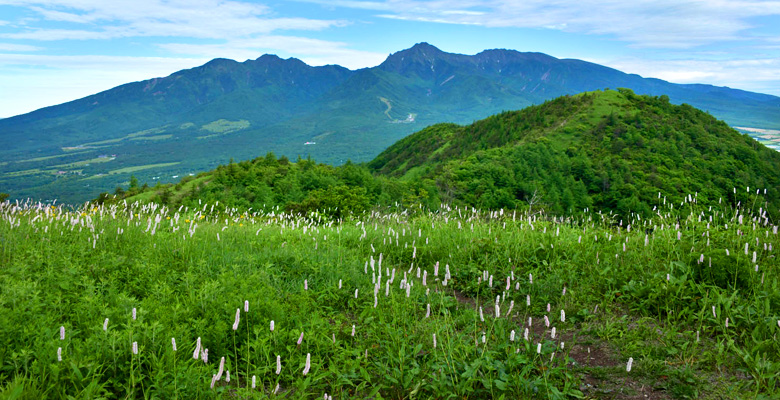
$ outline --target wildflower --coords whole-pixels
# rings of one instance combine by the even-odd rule
[[[338,288],[341,289],[342,287],[342,279],[340,279],[339,282]]]
[[[244,312],[248,312],[249,307],[249,303],[248,300],[245,300],[244,305]]]
[[[216,381],[216,375],[212,375],[212,379],[211,381],[210,388],[213,389]]]
[[[512,330],[510,334],[510,341],[515,341],[515,330]]]
[[[307,353],[306,361],[304,370],[303,371],[303,375],[307,375],[309,371],[311,366],[310,353]]]
[[[230,382],[230,374],[229,370],[227,371],[226,372],[226,382]]]
[[[483,310],[481,306],[480,305],[479,312],[480,319],[483,323],[484,321]]]
[[[551,307],[550,303],[547,303],[547,312],[549,313],[551,309]]]
[[[566,292],[566,288],[564,285],[562,292],[562,296],[565,296]]]
[[[426,314],[425,318],[429,318],[430,314],[430,303],[428,303],[427,306]]]
[[[541,354],[541,351],[542,345],[543,344],[539,343],[537,345],[537,354]]]
[[[500,300],[500,296],[498,296],[497,295],[494,310],[495,308],[495,318],[499,318],[500,316],[500,303],[499,305]]]
[[[532,326],[532,317],[528,317],[528,325],[529,327]]]
[[[548,329],[550,325],[550,324],[549,320],[546,314],[544,317],[545,323],[545,325]]]
[[[484,331],[482,333],[482,342],[483,344],[486,343],[486,335]]]
[[[177,351],[177,347],[176,343],[175,338],[171,337],[173,338],[171,338],[172,348],[174,352]]]
[[[560,346],[561,350],[564,350],[564,342],[561,342]]]
[[[275,327],[274,321],[272,319],[270,322],[270,331],[273,332]]]
[[[527,295],[526,302],[528,307],[529,305],[530,307],[531,300],[530,295]]]
[[[232,327],[232,328],[234,331],[238,329],[240,317],[240,309],[237,308],[234,323]]]
[[[280,355],[277,355],[276,362],[276,373],[278,376],[281,372],[282,366],[280,358]]]
[[[712,313],[714,318],[717,318],[715,306],[713,304],[712,309]]]
[[[565,312],[562,308],[561,313],[561,322],[565,322],[566,314],[565,316]]]
[[[297,345],[301,345],[304,335],[304,332],[302,331],[298,339],[297,344]]]
[[[201,339],[202,338],[198,337],[196,342],[196,346],[195,350],[193,354],[193,359],[198,359],[200,354],[201,346]]]
[[[135,306],[132,310],[132,320],[136,320],[137,314]]]
[[[278,393],[280,386],[280,385],[278,382],[275,388],[273,393],[276,394]]]
[[[355,289],[354,298],[357,299],[358,295],[358,289]]]
[[[728,328],[729,326],[729,318],[727,317],[725,321],[725,328]]]
[[[64,326],[61,326],[60,329],[60,340],[65,340],[65,330]]]
[[[201,359],[202,357],[203,362],[207,364],[208,362],[208,349],[204,349],[201,354]]]
[[[352,328],[351,336],[354,337],[355,335],[355,326],[353,323]]]
[[[216,381],[219,381],[221,378],[224,371],[225,357],[221,357],[220,363],[216,378]]]
[[[58,346],[57,355],[58,362],[61,362],[62,360],[62,348]]]
[[[138,353],[138,346],[137,342],[133,342],[132,345],[132,351],[134,355],[137,355]]]
[[[526,328],[524,330],[524,340],[527,341],[528,341],[529,334],[529,330],[530,329]]]
[[[507,315],[505,316],[509,317],[510,316],[514,306],[514,300],[511,300],[510,303],[509,310],[508,308]]]
[[[109,318],[106,318],[104,321],[103,326],[103,330],[106,331],[107,331],[108,321],[109,323]]]
[[[551,338],[554,339],[555,339],[556,333],[556,329],[554,326],[551,331]]]
[[[256,377],[254,374],[252,377],[252,389],[255,389],[256,387]]]
[[[433,345],[434,349],[437,347],[436,334],[434,333],[432,334],[433,338]]]
[[[529,284],[533,284],[533,278],[532,274],[529,274]]]
[[[628,373],[629,371],[630,373],[632,366],[633,362],[633,358],[631,357],[630,357],[627,363],[626,369]]]
[[[308,281],[306,278],[304,281],[304,290],[308,290]]]

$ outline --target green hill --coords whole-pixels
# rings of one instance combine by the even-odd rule
[[[668,202],[678,207],[692,201],[709,205],[751,205],[777,216],[780,203],[780,154],[741,134],[710,115],[687,105],[672,105],[667,98],[638,95],[627,89],[566,96],[518,111],[501,113],[465,126],[450,124],[434,125],[400,140],[367,164],[334,167],[300,159],[295,163],[272,156],[228,165],[186,180],[173,187],[161,186],[140,196],[174,204],[194,205],[196,201],[220,201],[225,205],[256,209],[278,206],[300,211],[340,207],[342,211],[363,211],[374,205],[411,204],[419,201],[435,209],[442,203],[493,209],[530,209],[565,214],[588,208],[613,211],[621,215],[636,213],[647,216]]]
[[[780,202],[780,154],[735,131],[723,122],[688,105],[672,105],[666,97],[639,96],[627,89],[616,91],[595,92],[563,97],[519,111],[502,113],[466,126],[446,124],[432,126],[400,141],[383,152],[367,165],[381,174],[409,179],[427,179],[435,181],[444,201],[458,201],[485,208],[515,208],[524,201],[560,213],[591,207],[614,210],[623,214],[633,211],[649,214],[660,199],[679,203],[689,194],[708,204],[741,201],[733,189],[760,191],[758,205],[767,200],[775,211]]]

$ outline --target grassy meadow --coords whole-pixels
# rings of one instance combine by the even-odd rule
[[[30,203],[2,203],[0,215],[0,397],[10,399],[131,399],[294,398],[446,399],[603,398],[615,399],[720,398],[777,398],[780,394],[780,289],[778,285],[777,228],[760,203],[701,206],[694,195],[672,205],[660,194],[653,218],[624,218],[588,210],[569,218],[509,210],[489,211],[443,206],[438,210],[384,208],[334,221],[316,213],[293,215],[277,209],[240,211],[215,204],[171,209],[153,204],[88,205],[78,209]]]

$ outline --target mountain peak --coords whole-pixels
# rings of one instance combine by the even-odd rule
[[[416,44],[409,49],[405,50],[411,52],[424,52],[439,53],[443,53],[443,51],[442,51],[436,47],[426,42],[421,42]]]
[[[403,50],[390,54],[383,64],[396,64],[404,61],[408,62],[413,61],[419,61],[426,60],[430,61],[443,55],[447,54],[436,47],[426,42],[420,42],[408,49]]]
[[[431,75],[434,71],[434,66],[440,62],[445,60],[449,60],[455,57],[468,57],[459,55],[447,53],[430,44],[425,42],[421,42],[408,49],[402,50],[392,54],[377,68],[387,71],[392,71],[400,73],[403,75],[413,74]]]

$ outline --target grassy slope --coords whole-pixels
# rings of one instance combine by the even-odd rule
[[[751,223],[757,210],[689,205],[691,213],[677,214],[660,204],[663,215],[649,220],[615,221],[598,214],[555,222],[551,219],[457,209],[431,214],[406,210],[402,213],[366,215],[334,225],[277,213],[254,214],[224,213],[221,206],[206,205],[179,213],[154,206],[84,209],[71,214],[62,209],[35,210],[2,206],[0,270],[0,394],[33,398],[98,397],[231,398],[237,395],[263,399],[278,383],[284,396],[316,398],[327,392],[335,398],[442,398],[451,394],[467,398],[563,398],[583,392],[591,398],[718,398],[778,396],[780,293],[776,255],[780,243],[774,226]],[[384,282],[373,298],[372,268],[381,256],[381,267],[396,271],[387,297]],[[232,379],[208,388],[223,356]],[[197,337],[209,351],[209,364],[191,359]],[[230,327],[246,299],[250,303],[235,332]],[[410,296],[398,285],[409,269]],[[415,269],[427,271],[428,294]],[[311,373],[303,375],[306,353],[311,354]],[[250,391],[245,385],[254,374],[259,389]],[[282,373],[276,375],[275,355],[281,355]],[[494,317],[496,296],[500,297],[500,318]],[[447,286],[442,285],[447,267],[453,275]],[[132,355],[131,342],[138,342],[139,355]],[[522,337],[530,317],[529,342]],[[178,351],[172,352],[170,337],[177,339]],[[625,371],[628,358],[634,359],[631,373]],[[59,340],[59,326],[65,328],[65,340]],[[62,348],[62,362],[57,362],[57,349]]]

